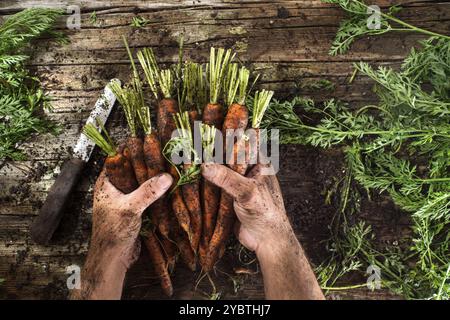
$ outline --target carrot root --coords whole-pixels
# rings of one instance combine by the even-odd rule
[[[215,228],[214,233],[209,244],[208,254],[207,254],[205,263],[204,268],[206,272],[211,271],[217,261],[220,254],[220,250],[222,246],[224,246],[230,235],[235,221],[235,214],[233,206],[233,198],[224,192],[222,192],[221,200]]]
[[[201,237],[202,231],[202,214],[200,198],[199,182],[195,180],[195,182],[188,184],[182,186],[182,192],[185,202],[190,214],[190,220],[191,232],[192,236],[190,240],[191,240],[191,245],[194,252],[197,252],[199,243]]]
[[[197,264],[195,254],[192,249],[190,243],[190,242],[187,238],[186,233],[185,235],[178,225],[176,229],[174,232],[174,239],[179,249],[180,255],[181,258],[185,265],[192,271],[196,271],[197,267]]]
[[[170,298],[173,294],[173,288],[169,273],[167,264],[160,246],[158,240],[153,232],[150,232],[144,240],[146,246],[150,255],[155,271],[159,278],[163,292]]]
[[[175,215],[181,228],[186,232],[190,240],[192,237],[190,215],[190,214],[183,199],[180,188],[178,188],[173,192],[172,197],[172,208]]]

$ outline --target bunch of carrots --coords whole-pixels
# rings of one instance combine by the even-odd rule
[[[180,48],[180,62],[171,68],[161,69],[151,48],[146,48],[138,51],[136,55],[141,71],[124,37],[124,42],[131,61],[132,76],[130,83],[122,88],[117,82],[110,85],[124,111],[129,131],[129,137],[117,147],[101,123],[86,125],[83,132],[106,153],[105,168],[108,178],[115,187],[124,193],[130,193],[146,181],[163,172],[168,172],[175,179],[170,192],[150,206],[145,215],[141,235],[164,293],[170,297],[173,293],[171,275],[179,258],[194,272],[199,264],[204,272],[210,272],[224,252],[236,219],[233,207],[233,199],[226,193],[200,176],[200,162],[212,162],[219,153],[225,154],[224,147],[228,129],[246,131],[249,124],[249,111],[245,105],[249,90],[250,70],[233,62],[235,55],[229,50],[211,48],[209,64],[204,65],[192,62],[183,62],[182,44]],[[259,150],[251,150],[245,133],[233,140],[232,154],[236,156],[240,151],[244,151],[246,156],[243,163],[228,165],[236,172],[245,175],[250,168],[250,154]],[[251,126],[257,130],[274,92],[263,90],[255,94]],[[148,101],[157,100],[156,117],[156,127],[152,124],[151,113]],[[195,149],[194,132],[201,134],[201,152]],[[181,164],[174,162],[172,156],[181,152],[184,160]],[[223,143],[216,144],[218,131],[222,131]],[[144,84],[149,93],[144,92]]]

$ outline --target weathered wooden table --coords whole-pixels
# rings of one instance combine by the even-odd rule
[[[124,34],[132,47],[152,46],[162,62],[174,62],[177,57],[177,39],[184,33],[186,56],[204,62],[211,46],[234,47],[242,61],[251,63],[262,76],[261,86],[276,90],[278,98],[302,94],[320,101],[333,97],[347,101],[356,106],[372,101],[371,83],[367,78],[359,77],[349,86],[348,80],[352,72],[352,63],[361,60],[396,67],[421,36],[413,33],[391,34],[357,41],[349,54],[331,58],[327,52],[344,13],[340,9],[316,0],[288,1],[219,1],[215,0],[161,1],[114,0],[108,1],[63,1],[1,0],[0,15],[5,16],[34,5],[66,7],[70,4],[81,6],[82,18],[80,30],[67,30],[65,19],[61,19],[58,27],[69,35],[71,43],[63,46],[44,40],[37,42],[30,64],[53,99],[54,110],[47,115],[65,128],[60,136],[43,135],[32,139],[22,146],[28,156],[29,161],[9,162],[0,169],[0,277],[6,280],[0,287],[0,298],[22,299],[65,298],[67,294],[65,269],[72,264],[82,265],[90,239],[91,199],[92,184],[98,173],[98,163],[103,156],[96,152],[72,199],[53,245],[44,248],[30,242],[29,227],[55,178],[59,166],[80,134],[80,130],[100,92],[109,79],[116,77],[125,80],[129,77],[129,66],[121,38]],[[327,226],[335,209],[325,203],[325,191],[331,187],[343,168],[340,150],[323,151],[297,146],[283,146],[280,179],[287,209],[299,238],[313,263],[317,264],[325,257],[324,242],[328,235]],[[422,0],[396,1],[376,0],[382,7],[394,3],[404,5],[399,17],[418,26],[444,33],[450,29],[450,3],[443,1],[428,1]],[[362,212],[374,226],[378,241],[388,242],[408,235],[407,217],[399,212],[391,202],[382,197],[376,201],[363,203]],[[236,275],[230,267],[213,277],[221,297],[245,299],[264,298],[261,275]],[[127,299],[155,299],[163,297],[145,253],[127,276],[124,295]],[[196,291],[194,287],[198,276],[179,266],[174,275],[175,298],[205,297],[202,292],[212,292],[207,280],[202,280]],[[369,292],[361,289],[331,295],[335,298],[393,298],[384,291]],[[125,121],[122,113],[116,110],[111,117],[108,126],[116,137],[124,136]],[[332,80],[336,88],[331,91],[314,91],[306,84],[322,79]],[[149,19],[149,25],[139,29],[130,27],[130,21],[137,15]],[[90,16],[95,10],[98,21],[91,21]]]

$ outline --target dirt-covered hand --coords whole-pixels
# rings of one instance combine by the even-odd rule
[[[225,166],[216,164],[204,164],[202,167],[202,173],[205,178],[220,187],[233,197],[235,211],[240,223],[237,232],[238,239],[244,246],[251,250],[258,252],[261,247],[284,236],[289,237],[293,232],[286,214],[281,191],[278,181],[275,175],[262,175],[261,171],[265,168],[261,165],[256,165],[246,177],[237,173]]]
[[[165,193],[170,187],[172,183],[172,179],[170,175],[166,174],[162,174],[151,179],[144,183],[136,190],[129,194],[124,194],[115,188],[107,178],[105,172],[102,172],[97,181],[94,189],[93,218],[92,235],[90,251],[93,250],[98,251],[111,250],[120,255],[120,259],[127,268],[132,264],[139,254],[139,244],[138,237],[141,226],[141,217],[144,210]]]

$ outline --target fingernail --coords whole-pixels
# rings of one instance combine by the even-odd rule
[[[173,179],[170,174],[164,173],[157,177],[157,183],[161,188],[166,189],[167,189],[172,185]]]

